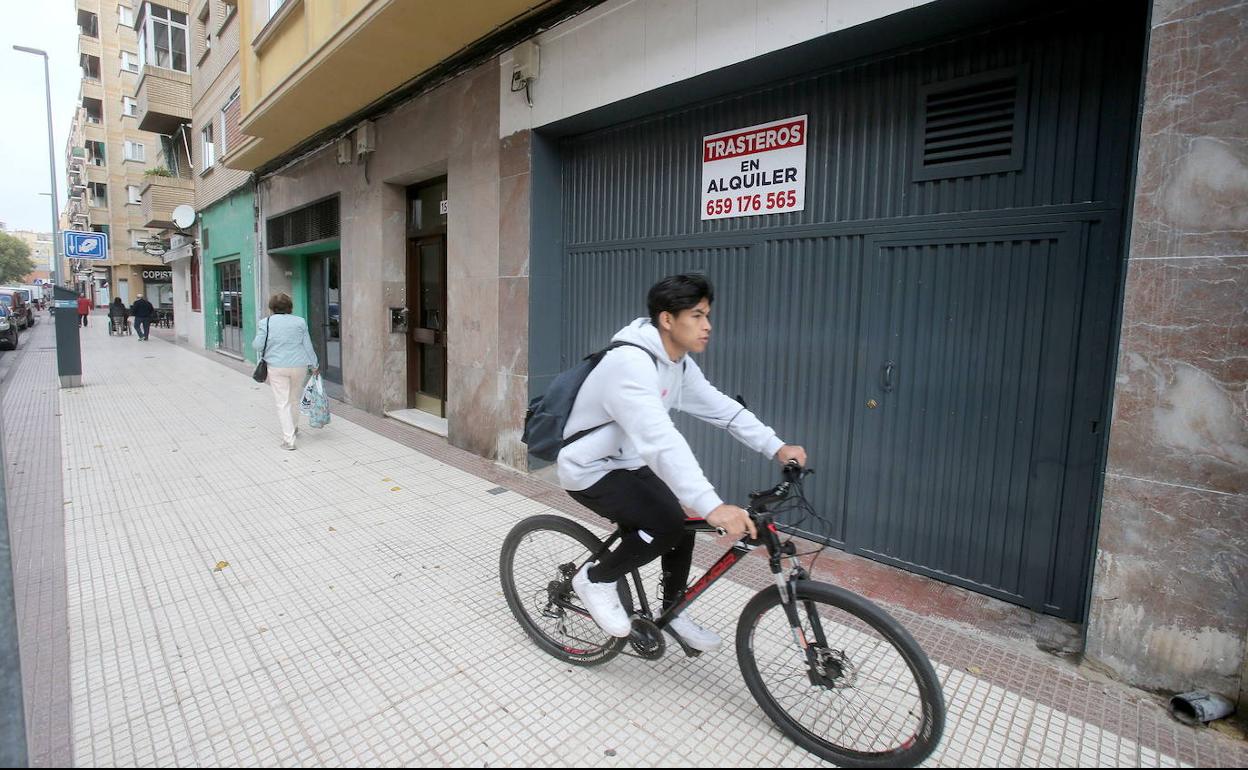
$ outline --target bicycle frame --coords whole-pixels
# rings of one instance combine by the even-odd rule
[[[698,579],[679,593],[672,606],[655,618],[651,611],[639,570],[635,568],[630,574],[636,587],[642,615],[652,619],[657,628],[663,629],[712,585],[724,576],[755,547],[762,545],[767,549],[770,569],[774,576],[796,641],[805,652],[813,673],[817,664],[814,652],[805,638],[793,599],[797,596],[791,581],[805,579],[806,573],[797,561],[792,543],[782,543],[773,520],[761,510],[747,509],[755,521],[759,536],[756,540],[739,540]],[[685,531],[691,533],[703,532],[716,533],[720,531],[701,518],[688,518],[685,523]],[[817,646],[826,647],[826,640],[820,620],[812,607],[807,607]],[[617,529],[601,548],[585,562],[597,561],[622,537],[623,531]],[[784,556],[792,556],[794,574],[788,580],[784,575],[782,560]]]

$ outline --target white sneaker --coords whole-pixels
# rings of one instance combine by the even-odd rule
[[[630,635],[631,623],[620,601],[616,582],[602,583],[590,581],[587,573],[590,567],[595,566],[597,562],[587,564],[573,577],[572,586],[595,622],[605,631],[613,637],[624,638]]]
[[[701,627],[682,613],[670,621],[667,626],[668,630],[680,638],[685,644],[694,649],[704,652],[713,652],[721,646],[722,640],[715,632]]]

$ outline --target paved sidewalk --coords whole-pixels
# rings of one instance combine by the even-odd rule
[[[367,428],[381,421],[345,407],[325,430],[303,429],[298,452],[281,451],[271,392],[234,369],[157,339],[109,338],[102,324],[83,331],[85,388],[59,391],[66,553],[74,765],[707,765],[808,766],[820,763],[773,728],[742,683],[732,647],[694,660],[671,654],[654,664],[626,657],[593,669],[569,668],[535,649],[512,619],[497,583],[497,554],[507,531],[525,515],[562,511],[528,495],[541,486],[447,447],[424,453]],[[896,611],[936,661],[951,712],[945,738],[932,766],[1244,766],[1248,761],[1242,742],[1174,724],[1152,698],[1114,684],[1093,683],[1062,663],[975,635],[972,629]],[[699,599],[698,616],[730,638],[738,611],[767,577],[756,565]]]

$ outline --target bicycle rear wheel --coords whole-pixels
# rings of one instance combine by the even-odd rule
[[[944,731],[945,711],[941,687],[931,663],[909,633],[884,611],[863,597],[828,584],[798,581],[796,606],[803,636],[818,661],[813,672],[808,664],[806,651],[798,643],[777,589],[764,589],[748,603],[739,620],[736,641],[738,659],[747,686],[764,711],[786,735],[811,753],[845,767],[895,767],[916,765],[933,753]]]
[[[618,654],[627,640],[610,636],[587,615],[563,605],[581,605],[570,585],[574,571],[602,546],[602,542],[584,527],[568,519],[551,515],[541,515],[526,519],[515,526],[504,541],[500,556],[500,577],[506,601],[519,623],[540,648],[563,661],[584,666],[601,664]]]

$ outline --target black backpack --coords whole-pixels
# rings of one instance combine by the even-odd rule
[[[644,347],[633,343],[616,341],[603,349],[587,356],[575,366],[557,375],[545,393],[532,399],[526,412],[524,428],[521,441],[528,446],[529,453],[543,460],[554,461],[562,448],[605,426],[607,423],[583,430],[564,440],[563,433],[577,396],[585,380],[609,351],[622,346],[636,347],[646,352],[657,365],[657,357]]]

